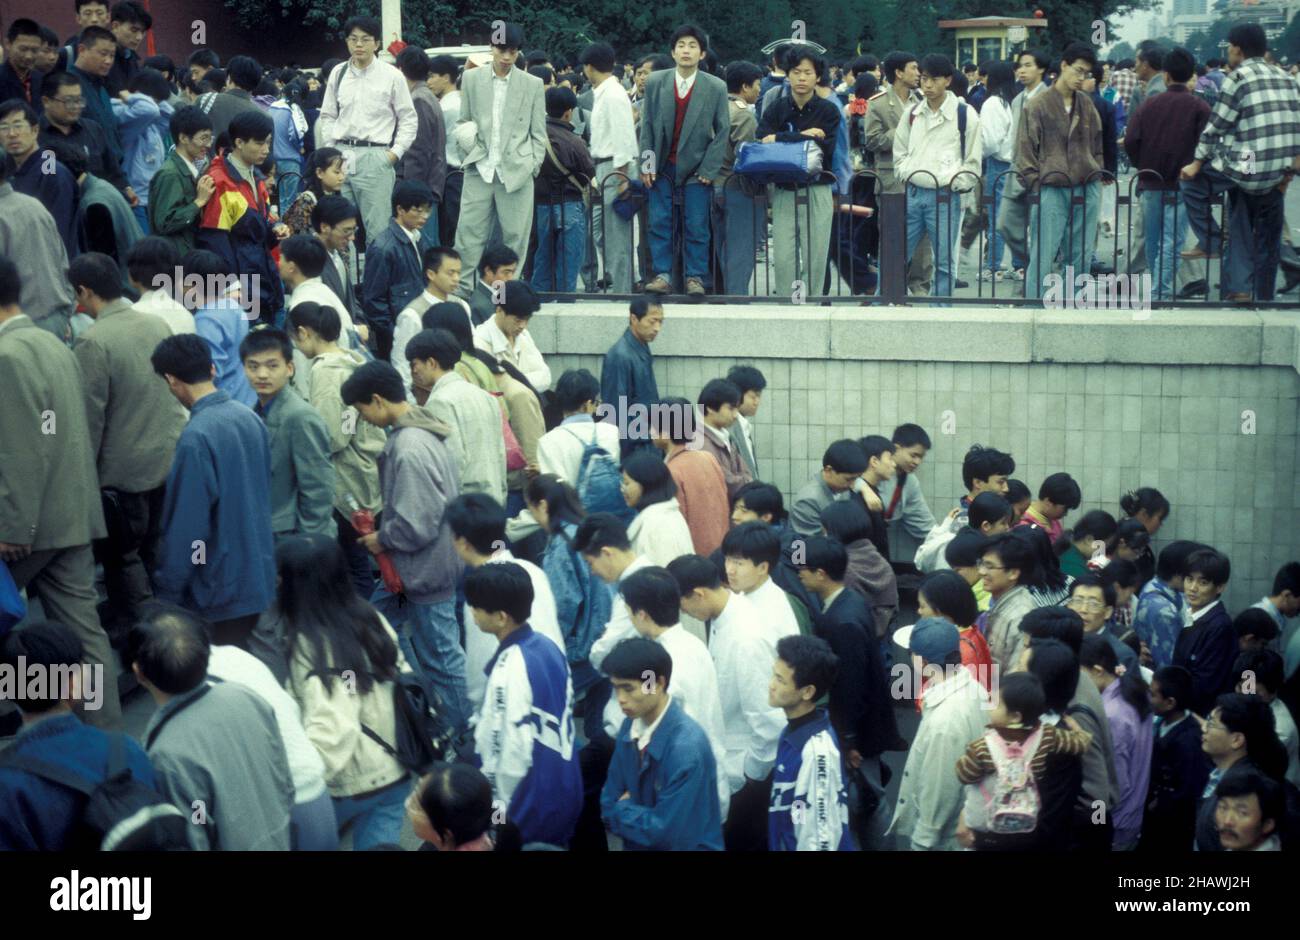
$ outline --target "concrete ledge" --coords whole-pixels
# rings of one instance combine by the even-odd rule
[[[654,347],[656,355],[667,357],[725,355],[729,358],[744,358],[1025,363],[1288,366],[1300,373],[1300,312],[1240,310],[1075,311],[1034,308],[961,307],[957,308],[668,304],[666,325]],[[622,333],[627,323],[627,306],[621,303],[601,301],[545,305],[529,327],[542,354],[603,355]]]

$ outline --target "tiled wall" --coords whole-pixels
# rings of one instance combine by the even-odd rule
[[[769,381],[755,425],[761,475],[789,495],[817,472],[824,447],[836,438],[890,433],[899,422],[914,421],[927,428],[935,445],[918,475],[935,516],[948,512],[962,493],[960,458],[975,441],[1010,452],[1017,460],[1016,476],[1034,491],[1045,475],[1064,469],[1080,483],[1084,504],[1065,521],[1100,507],[1121,518],[1117,501],[1126,490],[1154,485],[1172,502],[1172,514],[1156,538],[1156,548],[1178,537],[1206,541],[1228,554],[1234,567],[1225,602],[1234,614],[1263,595],[1281,563],[1300,557],[1300,446],[1296,428],[1300,377],[1294,368],[1277,366],[1204,366],[1090,365],[872,361],[656,356],[656,372],[662,395],[680,395],[694,401],[702,385],[741,360],[759,367]],[[546,356],[555,375],[581,365],[599,376],[601,356],[553,354]]]

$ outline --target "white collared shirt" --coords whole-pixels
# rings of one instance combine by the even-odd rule
[[[143,292],[140,298],[133,306],[136,310],[158,316],[166,322],[174,334],[195,333],[195,324],[193,315],[173,298],[166,290],[156,289]]]
[[[479,173],[485,182],[491,184],[500,162],[502,134],[502,124],[504,116],[504,109],[510,81],[517,70],[512,67],[509,74],[503,78],[497,75],[493,69],[491,76],[492,100],[492,127],[489,137],[486,157],[478,162]]]
[[[689,77],[683,78],[679,71],[675,69],[674,74],[677,96],[683,98],[691,91],[699,73],[698,69],[692,73]]]
[[[413,337],[423,329],[422,316],[409,305],[399,313],[395,322],[393,342],[390,354],[390,362],[402,377],[409,396],[412,390],[412,379],[409,360],[405,356],[406,346]],[[464,309],[467,319],[472,329],[472,317],[469,306],[462,298],[452,295],[444,301],[431,294],[427,289],[419,297],[431,306],[446,302],[456,303]]]
[[[644,718],[637,718],[632,721],[630,732],[630,737],[642,753],[649,745],[653,735],[661,723],[672,702],[672,696],[669,692],[666,696],[666,703],[652,724],[646,725]]]
[[[1219,598],[1195,612],[1191,611],[1190,605],[1184,607],[1184,629],[1189,628],[1193,626],[1218,604],[1222,602]]]
[[[454,129],[459,118],[461,107],[461,94],[458,90],[447,91],[438,101],[443,113],[445,125],[448,130],[446,137],[446,148],[447,162],[450,167],[458,168],[462,166],[463,156],[454,134],[449,131]]]
[[[342,139],[356,139],[387,147],[400,159],[415,140],[418,124],[418,119],[405,77],[396,67],[376,58],[364,69],[358,69],[349,59],[343,66],[341,82],[325,75],[326,88],[319,120],[323,145],[339,147],[346,152],[352,152],[348,147],[338,144]]]
[[[197,165],[184,156],[178,149],[177,151],[177,155],[189,170],[194,178],[197,179],[199,175],[199,171]]]
[[[611,77],[595,87],[593,94],[593,106],[589,123],[592,156],[596,164],[609,159],[615,168],[622,167],[634,161],[638,151],[631,103],[625,89]]]
[[[496,357],[512,364],[522,372],[536,391],[540,393],[550,388],[551,373],[529,332],[526,328],[511,342],[495,323],[495,315],[473,329],[475,345]]]

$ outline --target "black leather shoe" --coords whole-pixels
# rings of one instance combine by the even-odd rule
[[[1185,285],[1177,294],[1177,299],[1188,299],[1201,296],[1205,294],[1208,286],[1206,280],[1200,279]]]

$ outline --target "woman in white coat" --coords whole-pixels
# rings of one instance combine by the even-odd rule
[[[635,554],[645,559],[652,565],[663,567],[676,558],[695,553],[690,532],[676,497],[677,487],[660,453],[649,449],[639,449],[628,456],[622,464],[622,494],[628,506],[638,511],[628,528],[628,536]]]

